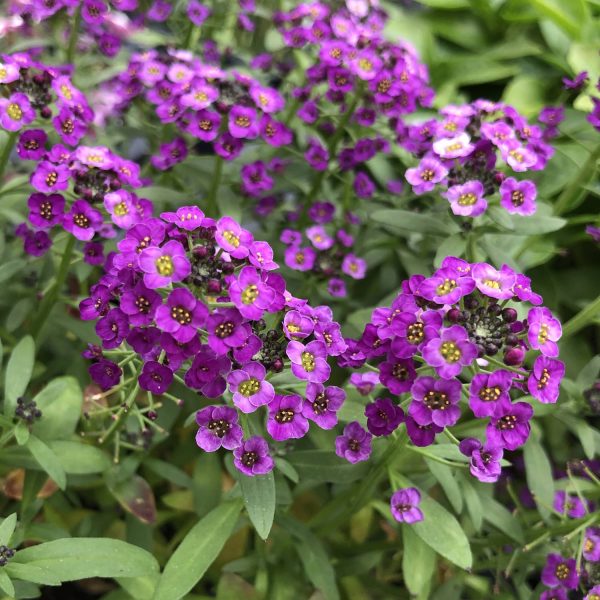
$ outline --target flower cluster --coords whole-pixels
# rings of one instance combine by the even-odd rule
[[[36,119],[52,120],[52,126],[64,144],[75,147],[87,131],[93,117],[93,112],[88,103],[84,94],[73,85],[69,76],[70,67],[53,67],[47,66],[36,60],[32,51],[3,56],[0,65],[0,127],[9,132],[19,132],[33,124]],[[21,133],[19,154],[21,158],[32,158],[40,152],[47,138],[42,129],[32,129]]]
[[[291,269],[303,272],[315,274],[317,278],[327,281],[327,290],[333,297],[346,297],[346,283],[342,277],[344,274],[356,280],[364,279],[367,266],[365,260],[357,256],[351,251],[354,245],[354,237],[344,228],[333,226],[335,206],[328,202],[319,202],[312,205],[308,212],[308,217],[313,223],[304,232],[309,243],[305,243],[301,231],[287,228],[283,230],[280,239],[287,247],[284,256],[285,264]]]
[[[327,358],[344,353],[346,345],[329,307],[314,307],[288,294],[284,279],[277,273],[272,250],[266,242],[255,241],[252,234],[228,216],[214,222],[195,206],[187,206],[131,226],[118,244],[119,252],[110,258],[105,275],[91,289],[91,296],[80,303],[81,318],[96,321],[96,331],[102,342],[102,350],[91,355],[90,375],[105,391],[119,384],[123,372],[108,356],[128,344],[130,356],[140,362],[137,378],[141,388],[153,394],[166,394],[178,371],[186,386],[213,400],[225,395],[231,402],[205,407],[197,413],[198,433],[195,440],[202,449],[211,452],[223,447],[234,451],[235,463],[247,475],[266,473],[274,466],[264,438],[255,436],[244,441],[239,416],[264,408],[268,414],[265,431],[277,442],[306,435],[310,421],[327,430],[337,424],[336,413],[346,397],[340,388],[326,385],[331,370]],[[304,397],[294,393],[278,393],[269,379],[287,366],[298,385],[306,388]]]
[[[392,397],[380,397],[366,407],[367,428],[374,436],[389,435],[404,421],[411,442],[418,447],[432,444],[437,434],[457,423],[466,403],[475,418],[487,419],[485,443],[471,437],[460,442],[460,451],[470,458],[470,472],[481,481],[492,482],[499,478],[504,450],[516,450],[525,443],[529,435],[532,404],[521,399],[528,394],[544,404],[557,402],[565,365],[557,359],[561,325],[549,310],[541,306],[542,298],[531,290],[529,279],[504,264],[499,270],[486,263],[471,263],[455,257],[448,257],[431,277],[416,275],[403,283],[401,292],[390,306],[375,309],[359,340],[347,339],[348,349],[338,360],[342,367],[360,368],[368,362],[370,367],[377,370],[378,381],[355,378],[354,383],[371,391],[380,383]],[[406,414],[393,397],[410,394]],[[527,310],[522,304],[526,302],[534,305]]]
[[[47,137],[42,130],[29,130],[20,136],[16,150],[22,158],[31,160],[37,163],[30,177],[30,184],[36,191],[29,196],[28,203],[29,212],[28,218],[33,230],[25,223],[18,226],[16,232],[24,241],[25,251],[33,256],[41,256],[50,248],[52,242],[49,233],[54,227],[60,227],[85,244],[83,251],[85,261],[95,266],[104,262],[102,239],[113,238],[117,235],[115,228],[126,229],[152,216],[152,203],[125,188],[136,188],[141,186],[140,169],[138,165],[115,154],[105,147],[93,147],[81,145],[74,151],[59,143],[47,149]],[[32,148],[31,140],[36,140],[36,150]]]
[[[454,214],[462,216],[475,217],[484,213],[495,195],[499,193],[499,203],[509,214],[532,215],[536,210],[537,189],[533,181],[512,177],[513,173],[542,170],[554,152],[548,141],[558,134],[557,126],[564,117],[563,108],[546,108],[539,115],[539,125],[532,125],[511,106],[501,103],[478,100],[466,105],[450,105],[440,110],[440,117],[416,124],[408,124],[399,119],[396,127],[398,144],[421,160],[417,166],[406,171],[406,178],[417,195],[433,191],[439,185]]]

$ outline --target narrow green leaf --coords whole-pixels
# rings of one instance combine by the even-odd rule
[[[233,531],[237,521],[241,507],[241,501],[236,500],[231,502],[224,503],[213,510],[196,524],[188,533],[171,557],[167,563],[158,584],[153,600],[178,600],[183,597],[195,586],[218,555]]]
[[[66,474],[61,464],[59,459],[49,446],[33,435],[31,435],[27,443],[27,447],[34,458],[42,468],[58,486],[63,491],[66,487]]]
[[[8,545],[11,537],[15,529],[17,522],[17,513],[13,513],[5,518],[0,525],[0,545]]]
[[[9,279],[18,272],[22,270],[25,264],[26,264],[24,260],[19,258],[9,261],[3,263],[0,267],[0,283],[1,283]]]
[[[498,225],[504,229],[509,230],[514,230],[514,225],[513,221],[510,216],[505,209],[498,206],[492,206],[488,208],[487,215]]]
[[[0,589],[11,598],[15,596],[15,589],[13,584],[9,576],[5,570],[0,569]]]
[[[29,383],[33,369],[35,357],[35,345],[32,336],[25,336],[14,348],[7,363],[5,379],[5,397],[4,410],[5,414],[12,417],[15,411],[17,398],[23,395]]]
[[[97,447],[81,442],[62,440],[54,440],[48,444],[57,457],[62,466],[67,474],[78,475],[84,475],[104,472],[111,467],[112,463],[107,453]]]
[[[66,538],[37,545],[18,551],[9,564],[21,564],[47,570],[59,581],[70,581],[93,577],[140,577],[152,575],[158,571],[158,564],[155,558],[146,550],[120,540],[107,538]]]
[[[83,395],[78,382],[74,377],[67,376],[54,379],[33,398],[44,417],[33,425],[32,432],[42,440],[67,439],[73,434],[81,414],[81,408],[83,400]]]
[[[476,531],[480,531],[483,519],[483,506],[480,497],[471,483],[466,480],[463,484],[463,489],[467,510]]]
[[[14,432],[17,443],[21,446],[25,445],[29,439],[30,435],[30,431],[27,424],[23,421],[19,421],[15,427]]]
[[[109,485],[109,490],[125,510],[133,515],[143,523],[148,524],[153,524],[156,520],[156,508],[154,494],[152,489],[146,480],[135,474],[132,478]]]
[[[22,564],[12,559],[4,568],[13,579],[31,582],[36,584],[45,585],[50,585],[55,586],[60,585],[61,581],[49,568],[38,566],[34,564]]]
[[[430,459],[424,459],[429,469],[442,487],[455,512],[460,515],[463,507],[463,494],[455,477],[454,470],[448,466]]]
[[[445,236],[459,232],[458,226],[451,221],[439,217],[402,210],[385,209],[376,211],[371,214],[372,220],[394,230],[399,230],[411,233],[417,232],[432,235],[441,235]]]
[[[537,440],[530,439],[525,446],[523,452],[525,464],[527,484],[534,497],[540,513],[543,518],[547,518],[550,512],[548,507],[552,506],[554,494],[554,482],[552,474],[552,468],[545,451]]]
[[[240,473],[238,480],[240,484],[246,510],[255,529],[261,538],[265,540],[268,538],[274,519],[276,501],[275,480],[272,472],[264,475],[258,475],[251,477],[246,476]]]
[[[559,217],[537,215],[532,218],[516,216],[511,217],[514,233],[520,235],[538,235],[559,230],[567,224],[567,220]]]
[[[347,483],[361,479],[368,472],[368,467],[363,463],[354,465],[347,462],[338,457],[329,451],[314,450],[296,451],[288,457],[288,460],[297,471],[301,478],[324,482]]]
[[[483,518],[502,532],[520,544],[524,543],[523,531],[520,523],[511,513],[508,509],[494,499],[486,497],[482,501],[485,507]]]
[[[466,249],[466,241],[461,234],[455,234],[448,237],[438,246],[434,261],[434,265],[439,268],[444,258],[448,256],[461,257],[464,253]]]
[[[436,564],[436,555],[429,545],[424,542],[413,530],[411,526],[402,526],[403,545],[402,568],[404,580],[409,591],[415,595],[430,587]]]

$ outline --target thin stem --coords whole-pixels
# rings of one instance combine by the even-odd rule
[[[77,41],[78,41],[81,18],[81,13],[82,3],[79,3],[73,17],[73,21],[71,27],[70,35],[67,47],[66,58],[66,64],[73,64],[75,56]]]
[[[592,322],[597,315],[600,314],[600,295],[594,301],[589,304],[563,326],[563,333],[562,335],[563,339],[572,335]]]
[[[3,178],[5,169],[8,162],[9,158],[18,136],[18,132],[9,132],[8,137],[0,155],[0,184],[3,183]]]
[[[210,216],[217,216],[217,206],[216,199],[221,180],[223,167],[223,158],[218,155],[215,158],[215,171],[214,169],[212,184],[207,199],[207,211]]]
[[[523,376],[527,376],[527,372],[521,369],[507,365],[497,360],[490,357],[485,357],[485,360],[494,365],[502,368],[519,374]]]

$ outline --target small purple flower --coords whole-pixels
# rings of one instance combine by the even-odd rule
[[[407,169],[405,176],[408,182],[412,185],[414,193],[418,195],[428,192],[434,189],[436,183],[440,182],[448,175],[448,171],[438,160],[431,158],[424,158],[416,168]]]
[[[530,431],[530,420],[533,415],[533,408],[528,404],[524,402],[516,402],[506,407],[503,412],[492,417],[491,421],[487,427],[486,431],[488,442],[491,446],[500,446],[510,450],[514,450],[521,446],[527,441]]]
[[[595,585],[594,587],[589,590],[589,591],[583,599],[584,600],[600,600],[600,585]],[[568,600],[566,595],[565,593],[564,599]]]
[[[460,373],[464,366],[470,365],[477,356],[478,352],[476,345],[469,341],[468,334],[462,326],[454,325],[450,327],[442,329],[440,333],[440,337],[429,341],[422,349],[422,354],[427,363],[435,368],[438,375],[445,379],[451,379]]]
[[[324,171],[328,168],[329,152],[316,138],[309,138],[309,142],[307,150],[304,155],[305,158],[312,168],[318,171]]]
[[[365,172],[359,171],[356,175],[353,184],[353,188],[355,193],[358,198],[364,199],[368,199],[372,197],[376,190],[375,184],[372,180]]]
[[[63,196],[59,194],[53,194],[47,195],[40,193],[34,193],[28,198],[29,220],[35,227],[45,229],[53,226],[62,224],[64,215],[65,201]]]
[[[267,423],[267,431],[275,441],[283,441],[289,439],[298,439],[303,437],[308,432],[309,426],[309,422],[303,414],[303,400],[298,394],[286,395],[280,395],[276,394],[268,407],[269,411],[269,417]]]
[[[87,369],[94,382],[100,386],[102,390],[107,390],[118,384],[121,378],[122,372],[121,368],[115,363],[109,360],[102,359],[92,365]]]
[[[501,473],[501,466],[500,462],[503,456],[503,448],[489,445],[489,443],[483,446],[480,441],[474,438],[467,438],[462,440],[459,446],[461,453],[470,458],[470,473],[481,482],[492,483],[497,481]]]
[[[284,256],[284,261],[286,265],[292,269],[303,272],[311,270],[315,263],[317,255],[314,249],[308,246],[306,247],[302,247],[295,245],[291,245],[286,250]]]
[[[199,427],[196,437],[196,442],[199,447],[205,451],[209,452],[213,452],[222,447],[231,450],[239,447],[242,442],[243,433],[242,429],[238,423],[238,415],[235,409],[227,406],[209,406],[197,412],[196,417],[196,422]]]
[[[372,434],[366,431],[356,420],[347,424],[343,431],[343,435],[336,437],[335,444],[335,452],[340,458],[344,458],[351,463],[355,463],[367,460],[370,456],[371,452]]]
[[[422,281],[419,286],[418,293],[428,300],[441,304],[455,304],[463,297],[471,293],[475,287],[475,283],[469,274],[464,275],[455,269],[447,267],[437,270],[433,276]]]
[[[408,414],[405,419],[406,429],[411,442],[416,446],[421,447],[425,447],[431,445],[434,441],[437,434],[443,432],[443,427],[438,426],[433,423],[426,425],[420,425]]]
[[[379,374],[370,371],[365,373],[352,373],[349,380],[350,382],[356,389],[360,395],[365,396],[370,394],[380,382],[379,378]]]
[[[514,178],[507,178],[502,183],[499,190],[501,197],[500,204],[511,214],[518,214],[524,216],[533,215],[536,211],[536,205],[537,189],[535,183],[528,180],[518,181]]]
[[[34,121],[36,115],[27,96],[20,92],[11,94],[8,98],[0,98],[0,125],[6,130],[12,132],[18,131],[23,127]]]
[[[139,378],[139,384],[141,388],[155,394],[160,395],[167,391],[173,380],[173,371],[168,367],[156,361],[149,361],[145,363]]]
[[[450,138],[443,138],[437,141],[432,144],[433,151],[439,156],[444,159],[455,159],[464,157],[469,155],[473,152],[474,147],[470,142],[470,136],[464,132],[458,135],[458,136]]]
[[[539,600],[568,600],[568,592],[561,588],[557,588],[552,590],[545,590],[540,596]],[[598,599],[592,598],[588,599],[587,597],[582,600],[600,600],[600,596]]]
[[[249,93],[256,105],[262,112],[270,114],[281,111],[285,105],[284,99],[279,92],[272,88],[268,88],[255,84],[250,87]]]
[[[207,320],[208,344],[215,353],[219,355],[225,355],[232,349],[241,347],[246,341],[249,335],[243,324],[244,320],[239,311],[234,308],[223,308],[210,314]]]
[[[69,168],[63,164],[54,164],[48,161],[42,161],[36,167],[30,178],[30,182],[33,188],[40,192],[49,193],[66,190],[69,184],[70,172]]]
[[[331,369],[327,362],[327,352],[326,345],[321,341],[315,340],[305,345],[297,341],[290,341],[286,349],[286,353],[292,363],[291,368],[294,375],[299,379],[306,380],[311,383],[322,383],[330,377]]]
[[[256,320],[261,319],[265,311],[269,310],[275,298],[275,290],[265,283],[259,273],[254,267],[246,266],[240,270],[237,280],[232,281],[229,288],[230,297],[244,318]]]
[[[590,562],[600,562],[600,530],[597,528],[590,528],[586,530],[584,543],[583,546],[583,557]],[[600,596],[600,586],[598,586],[598,592]]]
[[[565,77],[562,78],[563,85],[564,89],[576,91],[580,91],[586,85],[589,80],[588,73],[587,71],[583,71],[579,73],[572,79]]]
[[[25,130],[20,136],[17,147],[17,153],[21,159],[28,160],[40,160],[44,155],[46,151],[45,146],[48,138],[46,133],[40,129]]]
[[[275,393],[273,386],[269,382],[265,380],[266,370],[262,364],[257,362],[251,362],[243,366],[240,370],[232,371],[227,377],[230,391],[233,393],[233,402],[239,410],[245,413],[250,413],[255,411],[259,407],[269,403],[273,400]]]
[[[541,296],[533,292],[531,288],[531,279],[522,274],[517,274],[515,283],[513,287],[514,294],[521,300],[524,301],[529,302],[534,305],[540,305],[543,300]]]
[[[578,496],[568,494],[563,490],[556,491],[554,496],[553,507],[557,512],[572,518],[580,518],[585,516],[588,511],[586,507]]]
[[[306,418],[315,422],[320,428],[328,430],[333,428],[338,423],[337,412],[343,404],[346,396],[345,391],[336,386],[331,386],[325,387],[319,383],[308,383],[306,390],[306,400],[303,406],[303,414]]]
[[[512,289],[516,279],[516,273],[507,265],[503,265],[499,271],[492,266],[486,263],[477,263],[472,266],[472,276],[475,281],[477,288],[485,295],[494,298],[503,300],[513,298],[513,293]]]
[[[526,171],[535,165],[538,159],[535,153],[531,150],[521,145],[519,141],[511,139],[501,147],[501,153],[503,158],[510,167],[516,172],[522,172]]]
[[[252,139],[258,137],[259,129],[256,110],[253,108],[234,105],[229,114],[228,126],[229,132],[234,138],[241,139]]]
[[[241,445],[234,449],[233,453],[235,467],[246,476],[264,475],[272,471],[275,463],[269,453],[269,448],[266,440],[259,436],[253,436],[247,440],[243,441]]]
[[[162,301],[160,294],[147,288],[141,280],[135,286],[124,291],[121,297],[120,303],[120,307],[123,312],[127,314],[132,325],[148,325],[153,321],[157,308],[161,305]]]
[[[112,220],[119,228],[127,230],[137,223],[138,219],[132,194],[126,190],[122,189],[113,192],[106,193],[104,197],[104,206],[111,216]]]
[[[364,279],[366,272],[367,264],[365,260],[357,257],[353,254],[347,254],[342,263],[342,271],[354,279]]]
[[[336,278],[331,278],[328,282],[327,286],[327,290],[330,295],[334,297],[346,297],[347,293],[345,283],[342,279]]]
[[[83,259],[86,263],[94,266],[98,266],[103,264],[105,260],[104,253],[104,245],[100,242],[87,242],[83,248]]]
[[[56,117],[52,121],[54,127],[63,142],[70,146],[76,146],[87,131],[87,125],[81,120],[68,108],[63,106]]]
[[[565,559],[560,555],[552,553],[547,556],[547,561],[541,575],[541,580],[544,585],[552,588],[561,587],[569,589],[576,589],[579,583],[579,577],[576,566],[576,560],[572,558]]]
[[[411,388],[412,384],[416,378],[416,371],[413,359],[399,359],[392,356],[388,355],[387,360],[379,364],[380,374],[380,380],[381,384],[388,388],[394,394],[400,394],[406,392]]]
[[[514,376],[509,371],[501,369],[490,374],[478,374],[474,376],[471,382],[469,390],[469,405],[475,416],[481,418],[503,414],[511,402],[509,394]]]
[[[84,200],[76,200],[73,204],[69,213],[64,216],[63,226],[65,230],[70,232],[73,236],[82,241],[88,241],[92,239],[95,233],[99,230],[103,223],[103,218],[101,213]]]
[[[142,356],[149,355],[161,341],[161,333],[159,329],[155,327],[133,327],[127,336],[126,340],[133,350]],[[177,361],[171,360],[171,356],[167,348],[165,348],[169,362],[169,366],[175,370]],[[164,348],[165,344],[160,343]]]
[[[204,303],[196,298],[188,289],[182,288],[177,288],[171,292],[167,300],[166,304],[161,304],[157,309],[155,318],[156,324],[161,330],[169,333],[179,342],[184,343],[188,342],[197,335],[198,329],[203,328],[209,313],[208,309]]]
[[[456,215],[475,217],[484,213],[487,208],[487,202],[484,198],[484,187],[480,181],[475,180],[473,181],[468,181],[464,184],[451,186],[444,195],[450,202],[452,212]]]
[[[300,340],[309,336],[314,331],[314,321],[308,316],[302,313],[298,310],[291,310],[285,314],[283,325],[283,330],[286,337],[291,340]]]
[[[428,425],[432,423],[441,427],[445,427],[453,425],[457,422],[460,416],[460,409],[458,405],[461,394],[461,384],[457,379],[445,380],[437,380],[431,376],[417,378],[411,388],[412,400],[407,413],[420,425]]]
[[[95,330],[97,334],[102,340],[102,344],[103,348],[108,349],[118,348],[129,332],[129,322],[127,316],[118,308],[113,308],[103,317],[96,322]]]
[[[559,352],[557,342],[562,335],[562,328],[560,322],[552,314],[550,310],[544,307],[530,309],[527,317],[528,325],[528,340],[532,348],[537,349],[545,356],[552,358],[558,356]]]
[[[309,227],[306,231],[306,235],[313,245],[313,246],[319,250],[327,250],[332,247],[335,241],[332,237],[328,235],[324,227],[320,225],[314,225],[316,226]]]
[[[411,524],[425,520],[422,510],[418,507],[421,501],[421,494],[415,487],[398,489],[392,496],[390,500],[390,507],[392,515],[396,521],[403,523]]]
[[[186,13],[189,19],[192,23],[199,28],[210,15],[211,13],[211,9],[204,5],[197,0],[189,0],[186,9]]]
[[[527,386],[530,394],[544,404],[555,403],[558,399],[560,391],[560,383],[565,373],[565,366],[563,362],[542,356],[538,356],[535,360],[531,374],[528,379]]]
[[[376,436],[389,436],[404,420],[404,411],[389,398],[378,398],[373,402],[369,403],[365,408],[365,415],[367,418],[367,427],[370,433]]]
[[[186,252],[181,244],[175,240],[171,240],[161,247],[153,246],[145,248],[139,255],[139,265],[144,274],[144,283],[149,289],[154,289],[168,286],[172,282],[183,281],[191,272],[191,266],[186,256]]]
[[[216,225],[215,239],[220,246],[234,258],[239,259],[247,257],[249,253],[249,248],[253,241],[253,237],[251,233],[244,229],[235,221],[230,217],[221,217]]]

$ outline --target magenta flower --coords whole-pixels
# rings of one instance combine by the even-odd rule
[[[576,495],[567,494],[564,490],[559,490],[555,492],[553,504],[553,508],[558,512],[571,518],[580,518],[585,516],[588,512],[588,507],[586,507],[580,498]]]
[[[125,290],[121,296],[120,305],[121,310],[128,316],[131,324],[136,326],[149,325],[153,321],[157,308],[161,305],[162,301],[160,294],[147,288],[141,280],[133,287]]]
[[[64,229],[69,232],[78,239],[84,241],[88,241],[92,239],[95,233],[99,230],[103,223],[103,218],[101,213],[84,200],[76,200],[73,204],[69,213],[64,216],[63,225]]]
[[[291,368],[294,375],[299,379],[306,380],[311,383],[322,383],[328,379],[331,373],[331,369],[327,362],[327,350],[324,342],[316,340],[305,345],[296,341],[290,341],[286,349],[286,354],[292,362]]]
[[[389,398],[378,398],[373,402],[366,405],[364,413],[367,418],[367,427],[370,433],[376,436],[389,436],[404,420],[404,411]]]
[[[527,441],[530,431],[530,424],[529,422],[533,415],[533,410],[531,406],[524,402],[517,402],[506,407],[500,414],[494,415],[486,430],[488,442],[491,446],[495,446],[503,447],[509,450],[514,450],[521,446]]]
[[[523,172],[529,169],[535,165],[538,159],[535,153],[531,150],[521,145],[520,142],[515,139],[511,139],[501,146],[501,151],[502,157],[511,168],[517,172]]]
[[[573,558],[566,559],[557,554],[552,553],[547,556],[547,561],[541,575],[541,580],[544,585],[553,588],[560,587],[568,589],[577,589],[579,582],[579,577],[576,566],[576,560]]]
[[[191,266],[186,256],[186,252],[181,244],[174,240],[170,240],[163,247],[152,246],[144,249],[139,255],[139,265],[144,274],[144,283],[148,288],[153,289],[167,286],[173,282],[181,281],[187,277],[191,272]]]
[[[183,343],[188,342],[197,335],[198,329],[204,327],[209,311],[205,304],[197,299],[190,291],[184,288],[177,288],[171,292],[167,300],[166,304],[161,304],[157,309],[155,318],[157,326],[163,331],[170,333],[178,342]]]
[[[471,293],[475,287],[475,283],[469,274],[464,274],[453,268],[449,267],[438,269],[433,276],[422,281],[418,288],[418,293],[428,300],[441,304],[455,304],[463,297]]]
[[[303,248],[295,245],[291,245],[286,250],[284,256],[284,261],[287,266],[298,271],[310,271],[314,266],[316,259],[316,253],[314,249],[308,246]]]
[[[28,98],[25,94],[19,92],[11,94],[8,98],[0,98],[0,125],[6,130],[12,132],[18,131],[30,123],[35,119],[35,112]]]
[[[477,346],[469,341],[467,332],[462,326],[454,325],[450,327],[442,329],[440,333],[440,337],[429,341],[422,349],[422,354],[427,363],[434,367],[438,375],[445,379],[451,379],[460,373],[464,366],[468,366],[474,361],[477,356],[478,352]]]
[[[253,84],[249,90],[250,96],[254,101],[257,107],[262,111],[269,114],[281,111],[284,108],[285,104],[284,98],[274,89],[261,86],[258,84]]]
[[[479,180],[469,181],[461,185],[455,185],[449,188],[443,196],[447,198],[450,202],[452,212],[456,215],[475,217],[484,213],[487,207],[487,202],[484,198],[484,187],[480,181]]]
[[[392,393],[398,395],[407,391],[411,388],[412,384],[416,378],[416,371],[413,359],[400,359],[388,354],[387,359],[379,365],[380,373],[380,380],[381,384],[388,388]]]
[[[225,355],[232,349],[242,347],[248,338],[249,334],[244,325],[244,319],[238,310],[234,308],[219,309],[208,316],[206,326],[208,333],[208,343],[212,350],[218,355]]]
[[[184,206],[178,208],[176,212],[165,212],[160,215],[162,219],[169,223],[173,223],[185,231],[193,231],[202,226],[205,216],[202,210],[196,206]]]
[[[97,321],[95,328],[96,334],[101,338],[103,348],[108,349],[113,349],[118,347],[129,333],[129,322],[126,315],[118,308],[113,308]]]
[[[227,357],[215,355],[209,347],[203,346],[201,350],[195,354],[194,359],[191,366],[186,373],[184,379],[187,386],[193,389],[199,390],[202,394],[209,398],[216,398],[222,395],[226,388],[226,381],[224,376],[231,370],[231,362]]]
[[[269,406],[269,417],[267,423],[267,431],[275,441],[283,441],[289,439],[298,439],[303,437],[308,431],[309,427],[309,423],[302,411],[303,405],[302,399],[298,394],[286,395],[280,395],[276,394]]]
[[[420,195],[430,191],[434,189],[436,183],[440,182],[448,175],[448,171],[438,160],[431,158],[424,158],[416,168],[411,168],[407,170],[405,176],[407,180],[412,186],[415,194]]]
[[[233,401],[237,408],[245,413],[250,413],[255,411],[259,407],[269,403],[273,400],[275,393],[273,386],[267,381],[265,381],[266,371],[265,367],[261,364],[257,362],[250,362],[245,365],[239,370],[232,371],[227,377],[230,391],[233,393]]]
[[[209,406],[197,412],[196,417],[196,422],[199,427],[196,437],[196,442],[199,447],[207,452],[213,452],[222,447],[231,450],[239,447],[242,442],[243,433],[242,429],[238,423],[238,415],[234,408],[223,406]]]
[[[437,426],[433,422],[427,425],[420,425],[408,414],[405,419],[406,429],[411,442],[416,446],[421,447],[425,447],[431,445],[434,441],[437,434],[443,431],[443,427]]]
[[[20,78],[20,73],[18,65],[14,64],[10,62],[0,62],[0,84],[7,84],[16,81]]]
[[[208,142],[215,140],[219,134],[219,130],[221,122],[221,118],[220,114],[214,111],[205,110],[201,110],[196,113],[196,120],[192,120],[187,130],[193,136],[203,141]]]
[[[527,387],[530,394],[544,404],[555,403],[558,399],[560,392],[560,383],[565,373],[565,366],[563,362],[544,356],[538,356],[535,361],[530,375],[527,382]]]
[[[62,107],[59,113],[52,121],[54,127],[63,142],[71,146],[76,146],[85,134],[87,130],[87,125],[81,120],[67,107]]]
[[[437,141],[432,144],[433,151],[439,156],[444,159],[455,159],[464,157],[469,155],[473,152],[474,147],[470,142],[470,136],[464,132],[458,135],[458,136],[450,138],[443,138]]]
[[[269,310],[275,298],[275,290],[265,283],[256,269],[247,265],[240,270],[237,280],[233,280],[230,285],[229,291],[231,299],[235,304],[240,313],[246,318],[256,320],[262,318],[264,312]]]
[[[173,380],[173,371],[168,367],[156,361],[149,361],[143,364],[144,366],[139,378],[139,384],[141,388],[155,394],[160,395],[167,391]]]
[[[392,515],[396,521],[409,524],[419,522],[424,520],[424,516],[422,511],[419,507],[421,500],[421,494],[415,487],[398,489],[392,496],[390,500],[390,507]]]
[[[500,193],[501,197],[500,204],[511,214],[517,214],[525,216],[531,215],[536,212],[536,205],[537,189],[534,182],[526,180],[522,181],[518,181],[514,178],[506,178],[500,186]]]
[[[20,134],[17,146],[17,153],[21,159],[28,160],[34,160],[38,161],[43,157],[46,152],[45,146],[48,138],[47,134],[42,129],[29,129]]]
[[[481,482],[490,483],[496,482],[500,476],[501,472],[501,466],[500,462],[503,456],[503,451],[502,447],[498,447],[487,444],[483,446],[480,441],[474,438],[466,438],[460,442],[459,449],[463,455],[470,457],[470,473]]]
[[[259,129],[256,110],[253,108],[234,105],[229,114],[228,123],[229,132],[234,138],[241,139],[252,139],[258,137]]]
[[[59,191],[66,190],[69,184],[70,172],[69,168],[63,164],[54,164],[48,161],[42,161],[36,167],[30,178],[31,185],[38,191],[48,193]]]
[[[342,271],[354,279],[364,279],[366,272],[367,264],[365,260],[355,256],[354,254],[347,254],[342,263]]]
[[[507,265],[503,265],[499,271],[492,266],[486,263],[477,263],[472,266],[472,276],[478,289],[485,295],[494,298],[503,300],[513,298],[513,293],[512,289],[516,280],[516,273]]]
[[[285,146],[291,143],[293,139],[293,132],[285,124],[274,119],[269,114],[264,114],[260,122],[260,135],[268,144],[274,147],[278,147]]]
[[[365,373],[352,373],[349,380],[350,382],[356,389],[361,396],[366,396],[370,394],[380,382],[379,378],[379,374],[370,371]]]
[[[585,539],[583,546],[583,555],[586,560],[590,562],[600,562],[600,530],[594,527],[586,530]],[[596,591],[600,596],[600,586],[596,586]]]
[[[97,168],[103,170],[109,170],[113,168],[115,164],[115,158],[108,148],[101,146],[96,147],[80,146],[75,151],[75,157],[81,164],[91,168]]]
[[[112,220],[119,228],[127,230],[133,226],[139,219],[135,206],[132,194],[126,190],[121,189],[116,191],[105,194],[104,199],[104,206],[110,215]]]
[[[461,393],[461,384],[457,379],[445,380],[437,380],[432,377],[417,377],[411,388],[412,400],[407,413],[420,425],[428,425],[432,423],[440,427],[452,426],[457,422],[460,416],[460,409],[458,405]]]
[[[244,229],[234,220],[230,217],[225,216],[219,219],[216,225],[215,239],[221,248],[230,254],[233,258],[240,259],[247,257],[249,253],[249,247],[253,241],[253,237],[251,233]]]
[[[53,194],[47,195],[40,193],[34,193],[28,198],[29,220],[35,227],[45,229],[53,226],[62,224],[64,215],[65,201],[63,196],[59,194]]]
[[[343,431],[343,435],[336,437],[335,444],[335,451],[336,455],[347,460],[350,464],[365,461],[369,459],[372,449],[372,434],[365,430],[356,420],[347,424]]]
[[[325,387],[319,383],[308,383],[306,390],[306,400],[304,403],[302,412],[306,418],[315,422],[320,428],[328,430],[333,428],[338,423],[337,412],[343,404],[347,394],[340,388],[336,386],[331,386]]]
[[[306,235],[313,245],[313,246],[319,250],[327,250],[334,245],[335,241],[332,237],[328,235],[324,227],[320,225],[314,225],[316,226],[309,227],[306,231]]]
[[[241,445],[234,449],[233,453],[235,467],[246,476],[264,475],[273,470],[274,462],[270,455],[267,442],[261,437],[257,436],[253,436],[247,440],[243,441]]]
[[[87,369],[93,381],[99,385],[102,390],[107,390],[118,384],[121,378],[122,372],[121,368],[115,363],[109,360],[102,359],[92,365]]]
[[[589,591],[583,599],[584,600],[600,600],[600,585],[595,585],[594,587],[589,590]],[[567,597],[565,593],[564,599],[567,600]]]
[[[562,335],[562,328],[560,322],[552,314],[550,310],[544,307],[530,309],[527,317],[528,325],[528,330],[527,337],[532,348],[537,349],[545,356],[550,357],[556,357],[559,353],[557,342]]]
[[[511,402],[509,394],[514,376],[509,371],[501,369],[490,374],[478,374],[474,376],[471,382],[469,390],[469,405],[475,416],[481,418],[503,414]]]
[[[297,310],[291,310],[286,313],[283,323],[283,330],[286,337],[291,340],[300,340],[309,336],[314,331],[314,321],[308,316]]]

